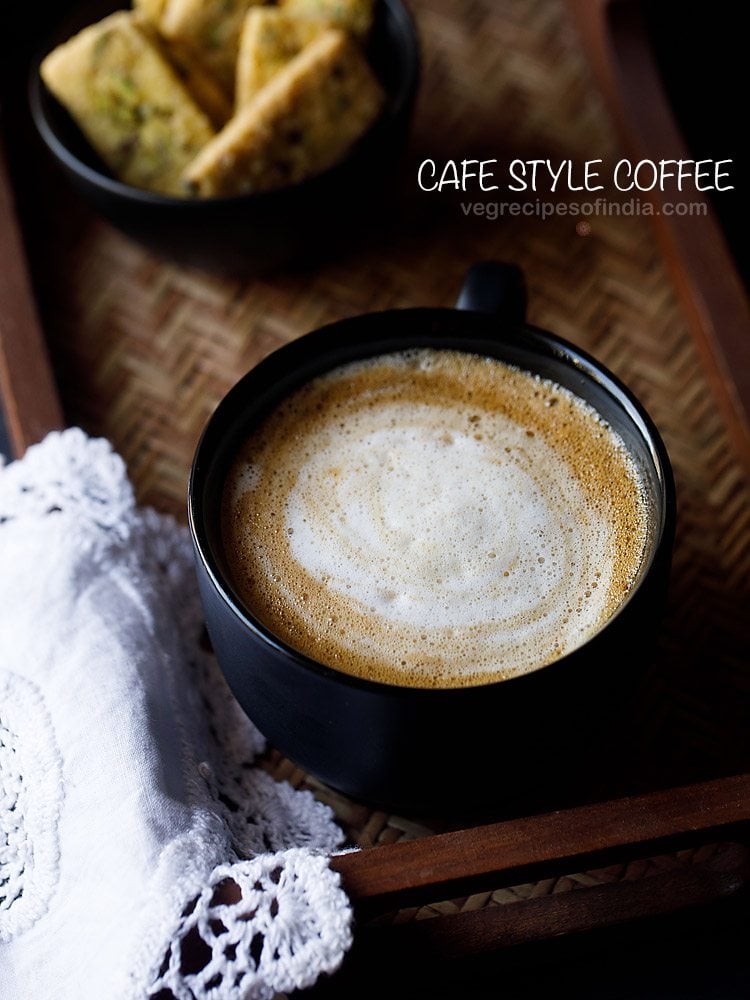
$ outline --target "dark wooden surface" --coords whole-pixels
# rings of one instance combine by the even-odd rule
[[[718,222],[706,196],[693,191],[688,196],[669,189],[642,195],[655,204],[656,214],[651,218],[704,363],[746,468],[750,468],[750,305]],[[632,160],[690,159],[691,155],[677,126],[663,87],[639,0],[566,0],[576,20],[593,69]],[[707,205],[706,216],[666,214],[661,210],[665,202],[689,200]],[[717,54],[711,51],[696,72],[709,73]],[[680,31],[675,18],[675,32]],[[742,176],[734,181],[743,184]]]
[[[8,440],[15,455],[22,455],[28,445],[37,441],[50,430],[63,427],[63,417],[32,293],[24,256],[22,239],[16,220],[12,191],[6,168],[3,150],[0,144],[0,391]]]
[[[741,856],[741,866],[732,871],[713,870],[706,866],[696,866],[689,871],[670,872],[622,884],[610,884],[489,909],[462,913],[455,916],[422,920],[392,927],[372,928],[367,932],[372,945],[385,944],[400,954],[426,959],[433,955],[453,961],[489,952],[586,932],[638,920],[666,916],[687,908],[705,906],[743,892],[747,875],[747,854]],[[740,849],[735,847],[734,860],[740,861]]]
[[[354,946],[336,976],[320,982],[309,994],[317,1000],[346,1000],[363,995],[362,983],[367,983],[367,994],[396,1000],[435,997],[505,1000],[542,1000],[568,996],[580,1000],[746,1000],[750,992],[750,967],[747,950],[747,900],[736,893],[710,903],[701,884],[726,882],[725,875],[701,871],[687,881],[670,874],[619,887],[618,892],[592,889],[502,907],[485,922],[481,913],[465,914],[463,928],[448,935],[438,919],[398,928],[357,927]],[[497,950],[498,939],[514,946]],[[628,909],[637,914],[639,919],[628,919]],[[679,913],[668,906],[679,901]],[[485,946],[481,955],[477,953],[477,944]]]
[[[351,895],[365,912],[449,898],[486,889],[549,877],[670,850],[676,850],[707,839],[731,839],[750,823],[750,774],[705,783],[492,824],[393,845],[389,847],[340,856],[333,861]]]
[[[345,997],[367,980],[375,991],[388,990],[390,996],[455,995],[471,983],[472,995],[495,996],[498,982],[503,984],[503,997],[553,995],[554,975],[544,988],[544,966],[557,963],[560,983],[568,973],[579,997],[599,997],[728,1000],[745,996],[750,980],[744,944],[732,942],[739,928],[747,928],[750,911],[750,775],[742,776],[486,826],[336,858],[332,861],[353,899],[358,922],[355,947],[338,976],[315,991],[322,997]],[[725,841],[723,850],[706,852],[706,860],[688,867],[504,905],[405,923],[379,925],[376,914],[381,910],[562,874],[717,840]],[[581,967],[597,978],[577,983],[576,954]],[[692,955],[679,950],[692,934]],[[524,983],[537,983],[541,992],[525,992]],[[696,955],[700,957],[692,981],[689,974]],[[596,963],[609,949],[610,957],[598,968]],[[669,974],[672,983],[658,982]],[[387,970],[399,969],[395,979]]]
[[[692,843],[698,838],[745,836],[737,826],[748,822],[748,776],[743,776],[631,800],[603,803],[538,817],[530,817],[341,857],[334,862],[363,915],[413,899],[438,899],[479,886],[507,884],[532,875],[579,870],[582,866]],[[708,868],[654,878],[645,886],[622,883],[585,891],[585,899],[550,897],[495,910],[463,914],[451,924],[437,919],[395,931],[405,949],[465,953],[562,934],[573,934],[606,923],[667,913],[678,907],[703,905],[707,901],[742,895],[746,869],[744,857],[733,855],[737,864],[732,872]],[[62,426],[62,417],[23,258],[21,237],[14,218],[13,198],[4,167],[0,161],[0,387],[13,449],[18,454],[50,428]],[[705,292],[701,278],[712,277],[723,262],[721,238],[713,239],[707,251],[682,263],[680,232],[666,227],[662,235],[712,370],[718,392],[741,445],[749,455],[746,409],[750,365],[747,361],[743,312],[726,313],[736,299],[737,288],[730,270]],[[612,50],[602,48],[602,73]],[[593,20],[593,30],[604,32],[604,21]],[[631,75],[639,61],[625,61]],[[647,104],[640,89],[633,100]],[[373,928],[374,941],[387,930]],[[649,113],[644,112],[650,129],[655,127]]]
[[[13,455],[13,451],[5,424],[4,412],[3,405],[2,396],[0,393],[0,455],[7,459]]]

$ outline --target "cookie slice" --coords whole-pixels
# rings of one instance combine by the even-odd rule
[[[167,0],[133,0],[133,7],[135,11],[139,13],[157,28],[166,7]]]
[[[319,173],[340,161],[380,114],[384,103],[384,94],[357,44],[345,32],[329,29],[308,45],[258,93],[202,151],[184,172],[184,181],[190,191],[205,196],[220,196],[266,191],[292,184]]]
[[[261,4],[262,0],[167,0],[159,25],[161,33],[169,40],[179,42],[194,52],[205,66],[217,77],[229,96],[233,96],[236,64],[240,35],[244,19],[250,7]]]
[[[232,105],[224,89],[213,74],[203,65],[193,52],[178,42],[167,40],[159,37],[159,42],[164,53],[198,106],[203,110],[217,130],[223,127],[232,115]]]
[[[373,24],[375,0],[280,0],[280,8],[290,15],[302,19],[321,20],[333,27],[348,31],[362,39],[366,38]]]
[[[185,194],[180,179],[185,168],[215,134],[207,117],[199,108],[157,47],[137,25],[137,16],[129,12],[118,12],[87,28],[49,54],[41,64],[41,75],[48,88],[68,110],[100,156],[118,177],[128,184],[169,195]]]
[[[325,22],[297,18],[278,8],[264,8],[252,8],[246,15],[240,39],[237,67],[235,101],[237,108],[247,104],[270,79],[283,68],[311,41],[325,30]]]

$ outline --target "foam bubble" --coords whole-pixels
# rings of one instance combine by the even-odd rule
[[[455,686],[503,678],[535,668],[580,645],[600,628],[626,595],[642,559],[647,523],[644,494],[623,445],[589,406],[561,387],[496,361],[456,352],[427,350],[386,356],[342,367],[300,389],[263,423],[242,451],[226,484],[223,520],[224,540],[236,582],[250,609],[292,645],[337,668],[391,682],[424,686]]]

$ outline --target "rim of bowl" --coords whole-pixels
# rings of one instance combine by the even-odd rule
[[[268,360],[312,337],[330,333],[365,318],[379,317],[382,322],[395,315],[413,314],[440,316],[457,312],[497,323],[504,320],[490,314],[452,308],[416,307],[368,313],[343,319],[308,332],[269,354],[240,378],[221,400],[209,418],[199,440],[190,470],[188,488],[188,524],[194,547],[216,591],[231,612],[261,640],[293,660],[296,664],[319,675],[356,688],[381,692],[407,692],[406,697],[470,697],[487,688],[520,682],[545,670],[563,668],[569,657],[606,633],[640,591],[652,571],[668,533],[673,534],[676,516],[676,497],[673,473],[667,450],[659,431],[643,405],[629,388],[603,364],[586,351],[557,335],[525,322],[506,325],[551,349],[553,353],[597,384],[621,406],[641,437],[645,438],[654,464],[662,496],[661,519],[654,532],[653,543],[648,559],[640,568],[640,577],[636,585],[599,630],[564,656],[509,678],[462,686],[431,688],[391,684],[344,672],[322,663],[293,647],[279,637],[245,607],[227,575],[221,571],[206,532],[203,492],[196,489],[197,467],[209,432],[229,402],[242,392],[242,386],[262,368]],[[632,408],[645,429],[645,436],[627,408]],[[393,350],[410,350],[408,344]],[[371,356],[386,353],[379,349]]]
[[[199,198],[166,195],[129,185],[85,163],[59,137],[57,129],[50,123],[45,104],[45,98],[59,104],[55,97],[47,90],[40,73],[41,62],[50,53],[49,39],[44,51],[33,57],[29,82],[29,102],[33,119],[38,132],[51,153],[73,173],[80,176],[92,185],[119,197],[146,204],[184,208],[191,205],[190,210],[205,211],[207,206],[229,206],[242,202],[271,202],[286,195],[313,189],[322,182],[344,169],[369,141],[375,141],[379,132],[388,121],[396,120],[416,97],[421,71],[421,55],[419,38],[413,16],[401,0],[379,0],[395,19],[405,52],[398,86],[388,101],[383,112],[366,133],[359,138],[343,160],[320,173],[296,183],[269,191],[225,196]]]

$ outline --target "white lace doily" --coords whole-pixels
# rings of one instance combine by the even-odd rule
[[[264,741],[236,704],[211,658],[200,646],[202,622],[187,533],[170,519],[136,507],[123,464],[107,443],[73,430],[51,434],[20,461],[0,469],[0,1000],[156,1000],[233,1000],[262,998],[309,985],[338,966],[351,941],[351,910],[327,857],[344,839],[328,808],[253,767]]]

